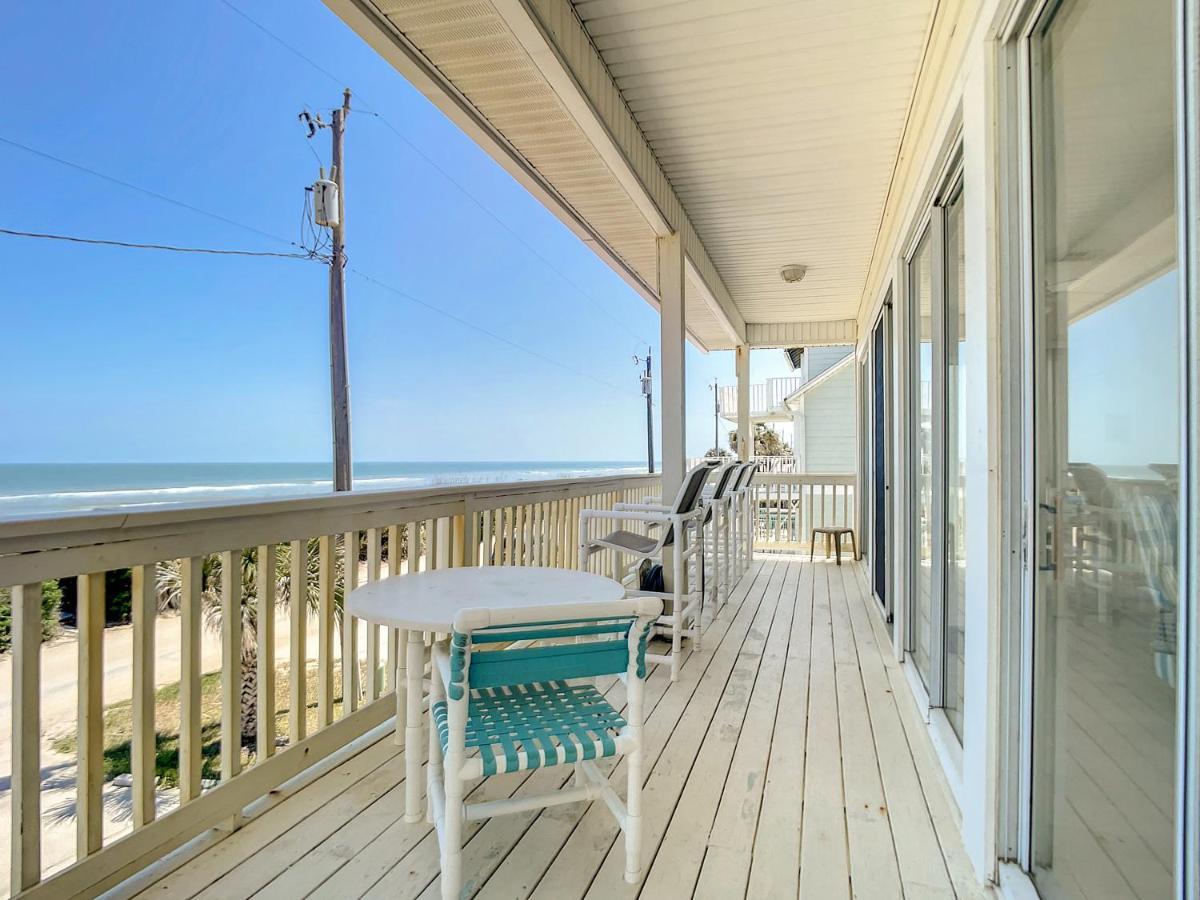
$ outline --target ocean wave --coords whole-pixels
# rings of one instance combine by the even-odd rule
[[[142,495],[186,495],[216,492],[237,492],[305,487],[331,486],[333,482],[327,480],[303,482],[262,482],[228,485],[200,485],[142,488],[116,488],[100,490],[92,490],[7,494],[0,495],[0,501],[93,499],[97,498]]]
[[[323,478],[308,478],[300,476],[289,480],[251,481],[223,484],[172,484],[150,487],[116,487],[99,485],[94,488],[67,490],[32,491],[27,487],[18,493],[0,493],[0,514],[6,518],[57,513],[161,507],[192,502],[213,502],[248,499],[257,496],[272,500],[331,492],[332,480]],[[509,462],[477,468],[448,466],[444,469],[403,474],[366,474],[355,477],[354,488],[361,491],[379,491],[585,477],[628,474],[643,471],[638,465],[590,465],[584,464],[553,466],[533,464],[525,469]]]

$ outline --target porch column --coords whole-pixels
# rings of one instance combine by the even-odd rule
[[[670,503],[683,481],[685,466],[685,361],[684,258],[680,234],[676,233],[657,238],[659,295],[661,304],[660,325],[662,484],[663,503]]]
[[[737,386],[737,438],[738,456],[743,462],[753,460],[754,448],[750,424],[750,345],[739,345],[736,349],[735,363]]]

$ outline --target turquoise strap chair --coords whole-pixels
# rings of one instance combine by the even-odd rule
[[[458,898],[462,887],[462,835],[464,822],[571,802],[604,800],[625,833],[625,880],[633,884],[641,880],[641,806],[644,679],[646,675],[646,645],[663,605],[658,598],[640,597],[607,603],[570,604],[514,609],[473,609],[458,614],[449,641],[434,645],[430,705],[431,719],[427,793],[440,847],[442,898]],[[466,782],[488,776],[564,764],[575,766],[574,784],[554,793],[468,804],[464,800]],[[618,712],[591,683],[574,681],[615,674],[626,682],[626,709]],[[595,765],[596,759],[625,755],[628,785],[624,802]],[[520,641],[520,648],[505,646]]]

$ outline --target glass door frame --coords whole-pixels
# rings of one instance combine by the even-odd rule
[[[1037,567],[1042,547],[1035,534],[1037,481],[1034,470],[1035,384],[1034,274],[1033,43],[1043,21],[1060,0],[1016,0],[997,31],[996,71],[998,123],[998,274],[1003,340],[1000,416],[1010,460],[1003,468],[1000,517],[1003,533],[1000,574],[998,715],[998,825],[996,845],[1001,887],[1025,876],[1032,866],[1034,598]],[[1182,417],[1180,459],[1179,661],[1176,740],[1175,899],[1200,899],[1200,653],[1200,536],[1200,364],[1200,254],[1200,0],[1175,0],[1176,38],[1176,204],[1181,312]],[[1028,880],[1012,887],[1020,893],[1034,889]]]
[[[908,456],[905,524],[909,533],[903,568],[907,597],[903,637],[904,653],[912,663],[918,617],[914,613],[917,584],[916,555],[920,537],[921,454],[917,448],[921,428],[920,367],[920,305],[912,286],[912,262],[927,236],[931,253],[931,416],[930,615],[929,661],[926,679],[917,673],[914,661],[910,678],[920,707],[933,728],[933,736],[955,770],[950,784],[957,792],[962,765],[962,744],[942,710],[945,698],[946,502],[946,350],[945,207],[961,195],[964,187],[961,133],[956,132],[948,146],[952,148],[939,172],[927,215],[917,225],[900,261],[905,302],[906,345],[900,349],[907,359],[904,443]]]

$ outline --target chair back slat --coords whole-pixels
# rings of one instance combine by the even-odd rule
[[[539,682],[554,681],[618,674],[628,671],[628,641],[624,638],[578,644],[545,646],[511,650],[492,650],[472,653],[467,684],[473,689],[494,688]]]
[[[452,700],[462,697],[463,682],[471,689],[498,688],[540,682],[604,676],[627,672],[630,667],[630,632],[640,620],[631,616],[608,617],[601,618],[578,618],[556,621],[540,621],[482,628],[469,632],[453,631],[450,642],[450,682],[446,688]],[[646,618],[637,637],[636,670],[642,678],[645,671],[645,651],[652,619]],[[497,648],[497,644],[519,641],[553,642],[531,647]],[[581,637],[589,640],[576,642]]]

